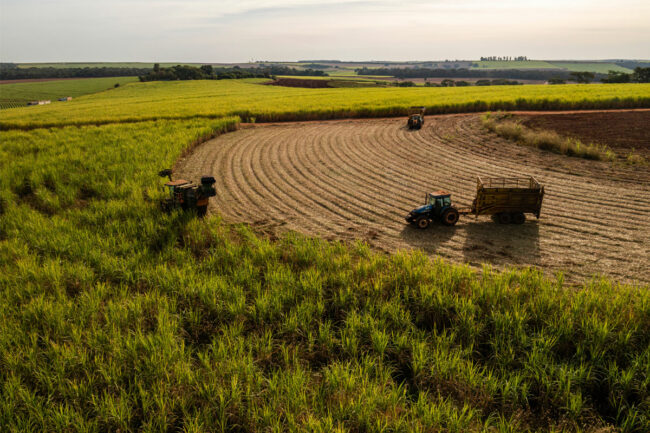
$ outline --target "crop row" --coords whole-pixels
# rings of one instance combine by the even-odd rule
[[[247,227],[225,225],[216,216],[200,222],[185,213],[160,214],[155,201],[161,196],[158,169],[170,166],[190,144],[236,127],[237,118],[214,121],[167,121],[0,132],[0,345],[0,424],[8,431],[422,431],[552,431],[615,426],[626,432],[649,431],[650,299],[648,291],[603,281],[587,282],[582,289],[565,288],[561,276],[551,281],[534,270],[495,273],[486,268],[481,276],[463,266],[455,266],[415,253],[388,255],[372,252],[366,245],[334,243],[290,235],[276,242],[258,237]]]
[[[164,119],[216,118],[227,116],[237,116],[248,122],[328,119],[354,117],[380,117],[405,115],[411,105],[425,105],[430,113],[446,113],[520,109],[526,110],[591,109],[650,107],[650,84],[620,84],[552,86],[540,85],[455,88],[360,88],[314,89],[288,88],[262,85],[264,80],[224,80],[211,81],[133,83],[112,91],[78,98],[70,103],[2,111],[0,115],[0,128],[4,129],[128,122]]]

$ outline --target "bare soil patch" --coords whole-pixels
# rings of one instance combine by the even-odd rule
[[[271,85],[288,87],[311,88],[330,88],[329,80],[325,79],[308,79],[286,78],[280,78],[268,83],[264,83],[267,85]]]
[[[444,80],[463,81],[474,84],[478,81],[484,79],[492,80],[500,78],[498,77],[481,78],[473,77],[429,77],[425,79],[423,78],[408,78],[400,79],[395,77],[381,76],[371,78],[374,80],[379,80],[395,82],[400,82],[409,81],[420,84],[427,82],[440,83]],[[547,82],[544,80],[531,80],[521,79],[505,78],[505,79],[518,82],[524,84],[543,84]]]
[[[231,222],[246,222],[273,236],[289,229],[329,239],[364,240],[377,249],[389,251],[418,248],[430,254],[476,266],[486,263],[499,267],[514,266],[536,266],[551,272],[567,270],[567,279],[575,281],[601,274],[619,281],[649,283],[650,279],[650,172],[633,167],[568,157],[518,145],[485,131],[477,114],[427,116],[425,126],[419,131],[407,131],[404,119],[353,120],[251,125],[202,144],[177,164],[176,176],[195,179],[204,174],[213,174],[217,180],[217,198],[211,199],[210,208]],[[463,217],[454,228],[435,224],[423,232],[410,226],[402,218],[413,208],[421,204],[426,192],[437,189],[450,190],[456,206],[467,207],[475,196],[476,176],[518,176],[533,175],[547,188],[540,220],[531,219],[521,226],[496,224],[488,217]]]
[[[553,130],[562,135],[577,138],[584,142],[594,142],[609,145],[615,152],[624,154],[634,150],[647,158],[650,154],[650,110],[636,110],[632,111],[584,112],[577,113],[541,114],[528,114],[520,116],[526,126],[535,129]]]

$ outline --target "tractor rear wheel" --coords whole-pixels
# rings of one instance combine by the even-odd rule
[[[430,222],[430,220],[426,217],[422,216],[422,217],[417,218],[415,222],[416,226],[420,229],[425,229],[429,226]]]
[[[458,211],[454,208],[448,208],[442,215],[442,222],[444,225],[451,226],[455,225],[458,221],[459,219],[459,215]]]
[[[501,224],[509,224],[512,222],[512,218],[510,213],[502,212],[504,213],[500,213],[497,215],[498,221]]]
[[[160,207],[163,213],[170,213],[172,209],[172,204],[171,200],[167,199],[165,199],[160,202]]]
[[[515,224],[522,224],[525,222],[526,218],[525,214],[522,212],[516,212],[512,214],[512,222]]]

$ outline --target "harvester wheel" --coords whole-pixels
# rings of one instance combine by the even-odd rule
[[[502,212],[504,213],[500,213],[497,215],[498,221],[501,224],[509,224],[512,222],[512,218],[510,213]]]
[[[455,225],[458,221],[459,219],[459,215],[458,211],[454,208],[448,208],[442,215],[442,222],[444,225],[451,226]]]
[[[512,214],[512,222],[515,224],[522,224],[525,222],[526,218],[525,214],[521,212],[516,212]]]
[[[207,212],[208,205],[203,205],[201,206],[197,206],[197,215],[200,217],[206,216]]]
[[[168,200],[166,199],[160,202],[160,207],[162,211],[162,212],[167,213],[171,212],[172,208],[172,203]]]
[[[416,226],[420,229],[425,229],[429,226],[430,222],[430,221],[427,217],[421,216],[423,217],[419,217],[416,221]]]

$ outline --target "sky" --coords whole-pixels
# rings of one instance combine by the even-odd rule
[[[650,59],[650,0],[546,0],[542,1],[522,0],[489,1],[467,0],[392,1],[378,0],[218,0],[0,0],[0,62],[92,62],[104,61],[207,62],[289,61],[326,59],[351,60],[474,60],[484,56],[526,56],[531,59]]]

